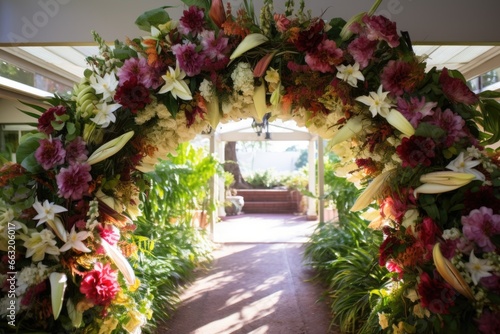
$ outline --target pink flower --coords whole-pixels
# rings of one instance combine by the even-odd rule
[[[194,36],[196,36],[204,30],[204,13],[201,9],[196,6],[190,6],[188,10],[184,10],[182,16],[179,21],[179,25],[178,29],[181,33],[186,35],[190,33]]]
[[[38,121],[38,125],[37,127],[39,131],[48,135],[53,134],[54,130],[52,123],[53,122],[60,124],[64,123],[60,120],[58,120],[59,116],[62,116],[66,114],[66,107],[58,105],[58,106],[52,107],[48,109],[39,117]]]
[[[421,97],[421,100],[417,97],[411,97],[409,101],[402,98],[398,96],[397,103],[397,109],[411,124],[415,128],[417,128],[422,118],[433,115],[434,111],[432,109],[436,107],[437,103],[435,102],[430,102],[426,103],[425,97]]]
[[[115,226],[107,224],[102,224],[104,225],[98,225],[97,228],[99,232],[100,237],[108,242],[112,246],[116,245],[120,238],[120,234],[118,229]]]
[[[449,109],[446,109],[444,112],[439,108],[434,111],[433,117],[428,120],[429,123],[437,126],[446,131],[446,138],[444,138],[444,144],[447,148],[451,146],[462,138],[468,137],[468,133],[464,131],[465,126],[465,122],[463,118],[455,113]]]
[[[75,139],[66,145],[66,161],[71,164],[71,163],[78,162],[83,162],[87,160],[88,156],[88,151],[86,147],[86,144],[81,137],[76,137]]]
[[[390,60],[384,68],[381,75],[381,80],[384,90],[390,91],[392,95],[399,96],[405,93],[410,93],[414,91],[416,85],[420,82],[424,75],[423,68],[416,64],[412,64],[405,61],[397,60]]]
[[[92,179],[90,172],[91,166],[85,163],[73,163],[67,168],[61,168],[60,172],[56,177],[57,184],[59,188],[58,195],[67,199],[78,200],[82,198],[84,194],[88,191],[89,187],[89,183]]]
[[[420,300],[422,306],[429,309],[431,312],[439,314],[449,314],[449,308],[454,305],[454,301],[456,298],[454,289],[447,283],[437,279],[433,279],[424,271],[420,276],[420,282],[417,288]]]
[[[39,141],[40,145],[35,152],[35,157],[37,161],[42,167],[43,169],[48,170],[53,168],[64,163],[66,155],[66,151],[64,150],[62,141],[56,138],[54,139],[42,139]]]
[[[360,64],[360,70],[368,66],[369,62],[373,57],[373,54],[375,50],[377,45],[377,41],[370,40],[365,36],[360,36],[352,41],[348,46],[347,51],[353,56],[354,60]]]
[[[377,15],[367,15],[363,17],[363,22],[365,23],[366,27],[365,31],[368,39],[375,41],[383,40],[387,42],[393,48],[399,46],[399,38],[396,27],[396,23],[390,20],[383,16]]]
[[[439,82],[442,87],[443,93],[454,103],[474,104],[474,103],[478,102],[478,98],[461,79],[451,77],[448,72],[448,68],[443,68],[443,69],[439,78]]]
[[[196,51],[196,45],[190,42],[186,42],[185,44],[176,44],[171,47],[173,53],[176,57],[179,63],[179,67],[189,76],[195,76],[201,72],[201,68],[204,62],[205,56],[201,54]]]
[[[109,264],[104,265],[99,262],[95,264],[94,269],[86,273],[80,285],[80,292],[86,296],[86,298],[96,305],[105,306],[109,305],[119,291],[119,286],[117,280],[117,271],[112,270]]]
[[[337,47],[335,42],[331,40],[326,39],[321,42],[313,52],[309,52],[306,54],[305,61],[310,67],[312,70],[317,71],[324,73],[328,73],[336,70],[336,66],[342,62],[343,51]]]
[[[291,22],[284,14],[274,14],[273,18],[274,18],[276,25],[277,30],[281,33],[283,33],[287,31],[289,29]]]
[[[121,85],[135,77],[137,81],[142,84],[147,88],[157,89],[162,83],[160,78],[164,71],[162,68],[152,68],[148,63],[146,58],[141,58],[133,57],[124,61],[123,66],[118,69],[117,74],[119,80],[119,84]]]
[[[213,61],[220,60],[228,58],[227,54],[229,50],[228,45],[228,38],[221,34],[216,38],[214,31],[204,31],[201,35],[201,45],[203,49],[203,54],[209,59]]]
[[[494,214],[492,209],[483,206],[479,209],[472,210],[468,216],[463,216],[461,220],[463,227],[463,234],[468,240],[473,241],[485,252],[491,252],[496,251],[496,247],[491,238],[499,234],[500,234],[500,215]]]

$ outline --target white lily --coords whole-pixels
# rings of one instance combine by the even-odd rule
[[[133,285],[135,282],[135,274],[132,268],[129,263],[120,251],[116,247],[112,246],[105,240],[101,238],[101,244],[106,252],[108,256],[115,264],[123,275],[125,279],[129,285]]]
[[[123,148],[128,141],[133,137],[135,131],[129,131],[114,139],[106,143],[101,146],[95,151],[92,154],[87,160],[87,163],[90,165],[97,163],[113,155]]]
[[[51,301],[54,319],[57,320],[60,314],[62,308],[64,297],[64,293],[67,286],[67,278],[66,274],[53,272],[49,275],[49,279],[51,288]]]
[[[253,100],[256,112],[256,116],[257,121],[261,122],[264,116],[267,112],[266,93],[266,88],[264,83],[262,79],[261,78],[261,83],[259,86],[255,86],[254,91]]]
[[[381,84],[376,92],[370,92],[368,96],[360,96],[356,98],[356,100],[368,106],[370,111],[374,117],[378,114],[384,117],[388,115],[391,105],[389,100],[387,96],[389,92],[383,92],[383,88]]]
[[[357,84],[358,80],[363,81],[365,80],[364,76],[360,70],[359,71],[360,65],[357,61],[354,65],[343,65],[337,66],[337,70],[338,70],[336,77],[346,82],[350,85],[357,88]]]
[[[110,124],[116,122],[116,115],[113,113],[122,105],[114,103],[116,104],[99,103],[96,107],[98,111],[96,115],[89,120],[92,120],[95,124],[99,125],[104,128],[108,127]]]
[[[474,175],[477,180],[485,181],[485,177],[482,173],[472,168],[481,164],[481,160],[475,160],[470,156],[465,156],[464,152],[460,152],[458,156],[446,166],[446,168],[456,172],[469,173]]]
[[[106,101],[112,98],[114,94],[119,82],[116,77],[114,73],[107,73],[102,77],[95,75],[90,76],[89,80],[91,87],[95,89],[96,94],[103,94],[102,100]]]
[[[90,236],[90,233],[87,231],[81,231],[77,233],[75,230],[75,226],[73,226],[68,237],[68,239],[66,243],[60,248],[60,251],[63,252],[67,251],[70,249],[75,249],[82,252],[91,252],[91,251],[88,247],[87,249],[86,245],[82,242]]]
[[[257,33],[254,33],[247,35],[236,48],[230,57],[230,60],[233,60],[239,57],[246,52],[268,41],[267,37],[261,34]]]
[[[475,175],[468,173],[462,173],[450,171],[440,171],[438,172],[434,172],[422,175],[420,180],[423,184],[414,190],[414,196],[416,197],[418,193],[430,194],[434,194],[446,192],[454,190],[466,185],[475,179]]]
[[[359,211],[367,207],[386,186],[388,179],[390,179],[394,172],[394,169],[390,169],[380,174],[372,180],[370,184],[367,186],[363,192],[358,198],[350,210],[351,212]]]
[[[359,115],[349,119],[345,125],[333,135],[329,142],[329,146],[332,147],[351,138],[355,136],[362,131],[363,127],[362,116]]]
[[[60,253],[59,249],[56,245],[55,236],[49,229],[44,229],[40,232],[34,231],[30,236],[24,235],[20,237],[25,241],[23,245],[27,250],[25,256],[27,258],[32,257],[32,261],[35,262],[41,261],[45,258],[45,254],[55,255],[59,255]]]
[[[465,264],[466,269],[467,269],[471,276],[472,282],[473,280],[474,285],[477,285],[480,279],[484,277],[488,277],[492,275],[491,271],[492,271],[496,268],[491,265],[490,261],[486,259],[480,259],[475,256],[473,250],[472,250],[469,258],[469,262]]]
[[[36,210],[37,214],[33,219],[35,220],[39,220],[36,226],[38,226],[50,220],[54,220],[58,213],[66,212],[67,210],[65,207],[54,204],[54,202],[50,202],[46,199],[42,204],[40,201],[36,200],[33,205],[33,208]]]
[[[185,80],[186,74],[183,70],[180,69],[178,61],[176,64],[176,68],[169,67],[168,72],[161,77],[164,79],[165,83],[158,92],[160,94],[170,92],[175,99],[179,98],[183,100],[191,100],[192,96],[191,92]]]
[[[409,137],[413,135],[415,132],[415,130],[411,124],[398,110],[394,109],[391,109],[386,117],[387,122],[400,131],[405,135]]]

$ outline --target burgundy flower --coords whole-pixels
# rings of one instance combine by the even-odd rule
[[[449,308],[453,306],[456,298],[456,292],[449,284],[440,280],[433,279],[424,271],[420,276],[420,282],[417,288],[421,304],[423,307],[428,308],[431,312],[439,314],[449,314]]]
[[[499,276],[494,273],[493,274],[487,277],[482,277],[479,282],[483,287],[498,294],[499,292],[500,294],[500,276]]]
[[[204,55],[196,51],[196,45],[190,42],[186,42],[185,44],[179,44],[173,45],[171,49],[173,53],[176,57],[179,63],[179,67],[189,76],[194,76],[200,73],[205,57]]]
[[[314,52],[319,45],[324,39],[324,34],[320,33],[324,30],[324,24],[323,20],[318,20],[308,28],[310,29],[300,31],[295,42],[295,46],[299,52]]]
[[[434,142],[431,138],[422,137],[418,136],[412,136],[403,138],[401,143],[396,149],[397,154],[401,158],[403,167],[410,167],[414,168],[420,165],[429,167],[432,163],[431,158],[435,158],[435,152],[436,146]]]
[[[389,257],[393,255],[394,249],[401,245],[401,240],[397,238],[392,236],[388,236],[382,243],[379,248],[379,265],[381,266],[385,266],[387,261],[388,261]]]
[[[190,6],[188,10],[184,10],[182,16],[179,21],[179,25],[178,29],[181,33],[186,35],[190,33],[194,36],[196,36],[204,30],[204,13],[201,9],[196,6]]]
[[[491,252],[496,251],[496,247],[491,238],[500,234],[500,215],[494,214],[492,209],[484,206],[476,210],[472,210],[468,216],[463,216],[461,220],[463,227],[463,234],[468,240],[473,241],[485,252]]]
[[[433,247],[436,242],[437,238],[442,235],[442,231],[434,222],[430,217],[425,217],[422,222],[419,226],[419,238],[422,243],[427,251],[426,256],[425,255],[426,260],[430,260],[432,257],[432,251]]]
[[[67,199],[78,200],[82,198],[84,194],[88,191],[89,187],[89,183],[92,179],[90,172],[91,166],[87,164],[77,163],[73,163],[67,168],[61,168],[60,172],[56,177],[57,184],[59,189],[58,195]]]
[[[375,41],[379,40],[383,40],[387,42],[393,48],[399,46],[399,38],[396,27],[396,23],[390,20],[383,16],[377,15],[365,15],[363,18],[363,22],[366,26],[366,30],[367,38]]]
[[[478,98],[461,79],[451,77],[448,72],[448,68],[443,68],[439,78],[439,82],[442,87],[443,93],[454,103],[474,104],[478,102]]]
[[[336,70],[336,66],[342,62],[343,51],[339,47],[338,49],[334,41],[325,39],[321,42],[313,52],[309,52],[306,54],[305,61],[310,67],[312,70],[317,71],[324,73],[334,72]]]
[[[468,189],[464,197],[464,211],[466,214],[475,209],[479,209],[481,206],[485,206],[494,209],[494,213],[500,214],[500,199],[496,198],[494,191],[494,187],[485,185],[487,186],[482,186],[477,189]]]
[[[117,271],[112,270],[109,264],[104,265],[99,262],[95,264],[94,269],[86,273],[80,285],[80,292],[86,296],[91,302],[97,305],[104,306],[109,305],[119,291],[119,286],[117,280]]]
[[[476,322],[478,327],[479,333],[485,334],[500,333],[500,312],[493,312],[488,309],[484,309],[479,319],[476,320]]]
[[[195,107],[191,110],[193,111],[186,111],[185,113],[187,120],[187,124],[188,128],[192,126],[190,125],[193,125],[196,119],[196,116],[198,116],[202,119],[204,119],[204,115],[205,113],[203,109],[198,106]]]
[[[78,162],[83,162],[87,160],[88,156],[88,151],[86,147],[86,144],[81,137],[76,137],[75,139],[66,145],[66,161],[71,164],[71,163]]]
[[[117,88],[114,98],[116,102],[120,103],[124,108],[128,108],[134,115],[138,111],[143,109],[151,102],[151,98],[148,89],[142,84],[138,82],[136,77],[132,77]]]
[[[57,117],[62,116],[66,114],[66,107],[62,106],[56,106],[48,109],[39,117],[38,121],[38,125],[37,127],[39,131],[48,135],[52,134],[55,131],[52,125],[52,121],[60,124],[63,123],[61,120],[57,120]]]
[[[42,167],[43,169],[48,170],[53,168],[64,163],[66,155],[66,151],[64,150],[62,141],[58,138],[50,139],[42,139],[39,141],[40,145],[35,152],[35,157],[37,161]]]
[[[405,61],[397,60],[391,60],[384,68],[381,75],[381,80],[384,90],[391,92],[392,95],[399,96],[405,93],[409,93],[413,92],[416,86],[424,76],[424,70],[419,65],[414,63],[412,64]]]
[[[368,66],[369,62],[372,58],[377,45],[377,41],[370,40],[365,36],[360,36],[352,41],[348,46],[347,51],[353,56],[354,60],[360,64],[360,70]]]

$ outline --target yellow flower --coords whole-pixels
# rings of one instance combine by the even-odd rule
[[[389,327],[388,319],[385,313],[381,312],[383,313],[377,313],[379,318],[379,324],[381,327],[381,329],[385,329]]]
[[[116,328],[119,322],[117,319],[111,316],[107,318],[101,323],[98,334],[111,334]]]
[[[146,320],[145,316],[136,310],[134,309],[133,309],[128,312],[127,316],[129,320],[128,320],[125,324],[121,326],[130,333],[134,333],[135,330],[145,324]]]

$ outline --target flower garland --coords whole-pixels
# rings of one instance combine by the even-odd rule
[[[186,9],[179,21],[171,19],[165,9],[147,11],[135,23],[151,35],[108,46],[95,34],[101,53],[88,59],[89,67],[82,82],[74,86],[72,99],[52,98],[48,109],[35,106],[39,132],[24,139],[17,153],[19,164],[7,163],[0,169],[0,248],[2,252],[2,314],[13,325],[29,329],[81,328],[87,333],[139,332],[150,316],[148,300],[136,292],[139,283],[126,257],[133,255],[133,221],[140,213],[141,173],[152,170],[159,158],[164,158],[179,145],[221,123],[271,114],[271,118],[290,119],[329,140],[331,149],[343,160],[337,172],[364,189],[352,211],[362,211],[372,227],[383,230],[385,237],[380,247],[380,261],[394,276],[376,308],[382,332],[444,332],[450,328],[468,328],[485,334],[500,331],[500,258],[498,254],[500,227],[500,162],[498,153],[483,146],[497,142],[500,130],[498,94],[487,92],[476,95],[469,90],[459,72],[445,69],[425,71],[425,60],[412,53],[410,41],[398,35],[395,23],[373,13],[378,3],[368,12],[349,20],[315,18],[304,12],[304,3],[295,14],[293,1],[287,1],[285,14],[275,14],[271,0],[265,1],[258,20],[252,8],[240,9],[234,15],[229,3],[225,9],[222,0],[200,1]]]

